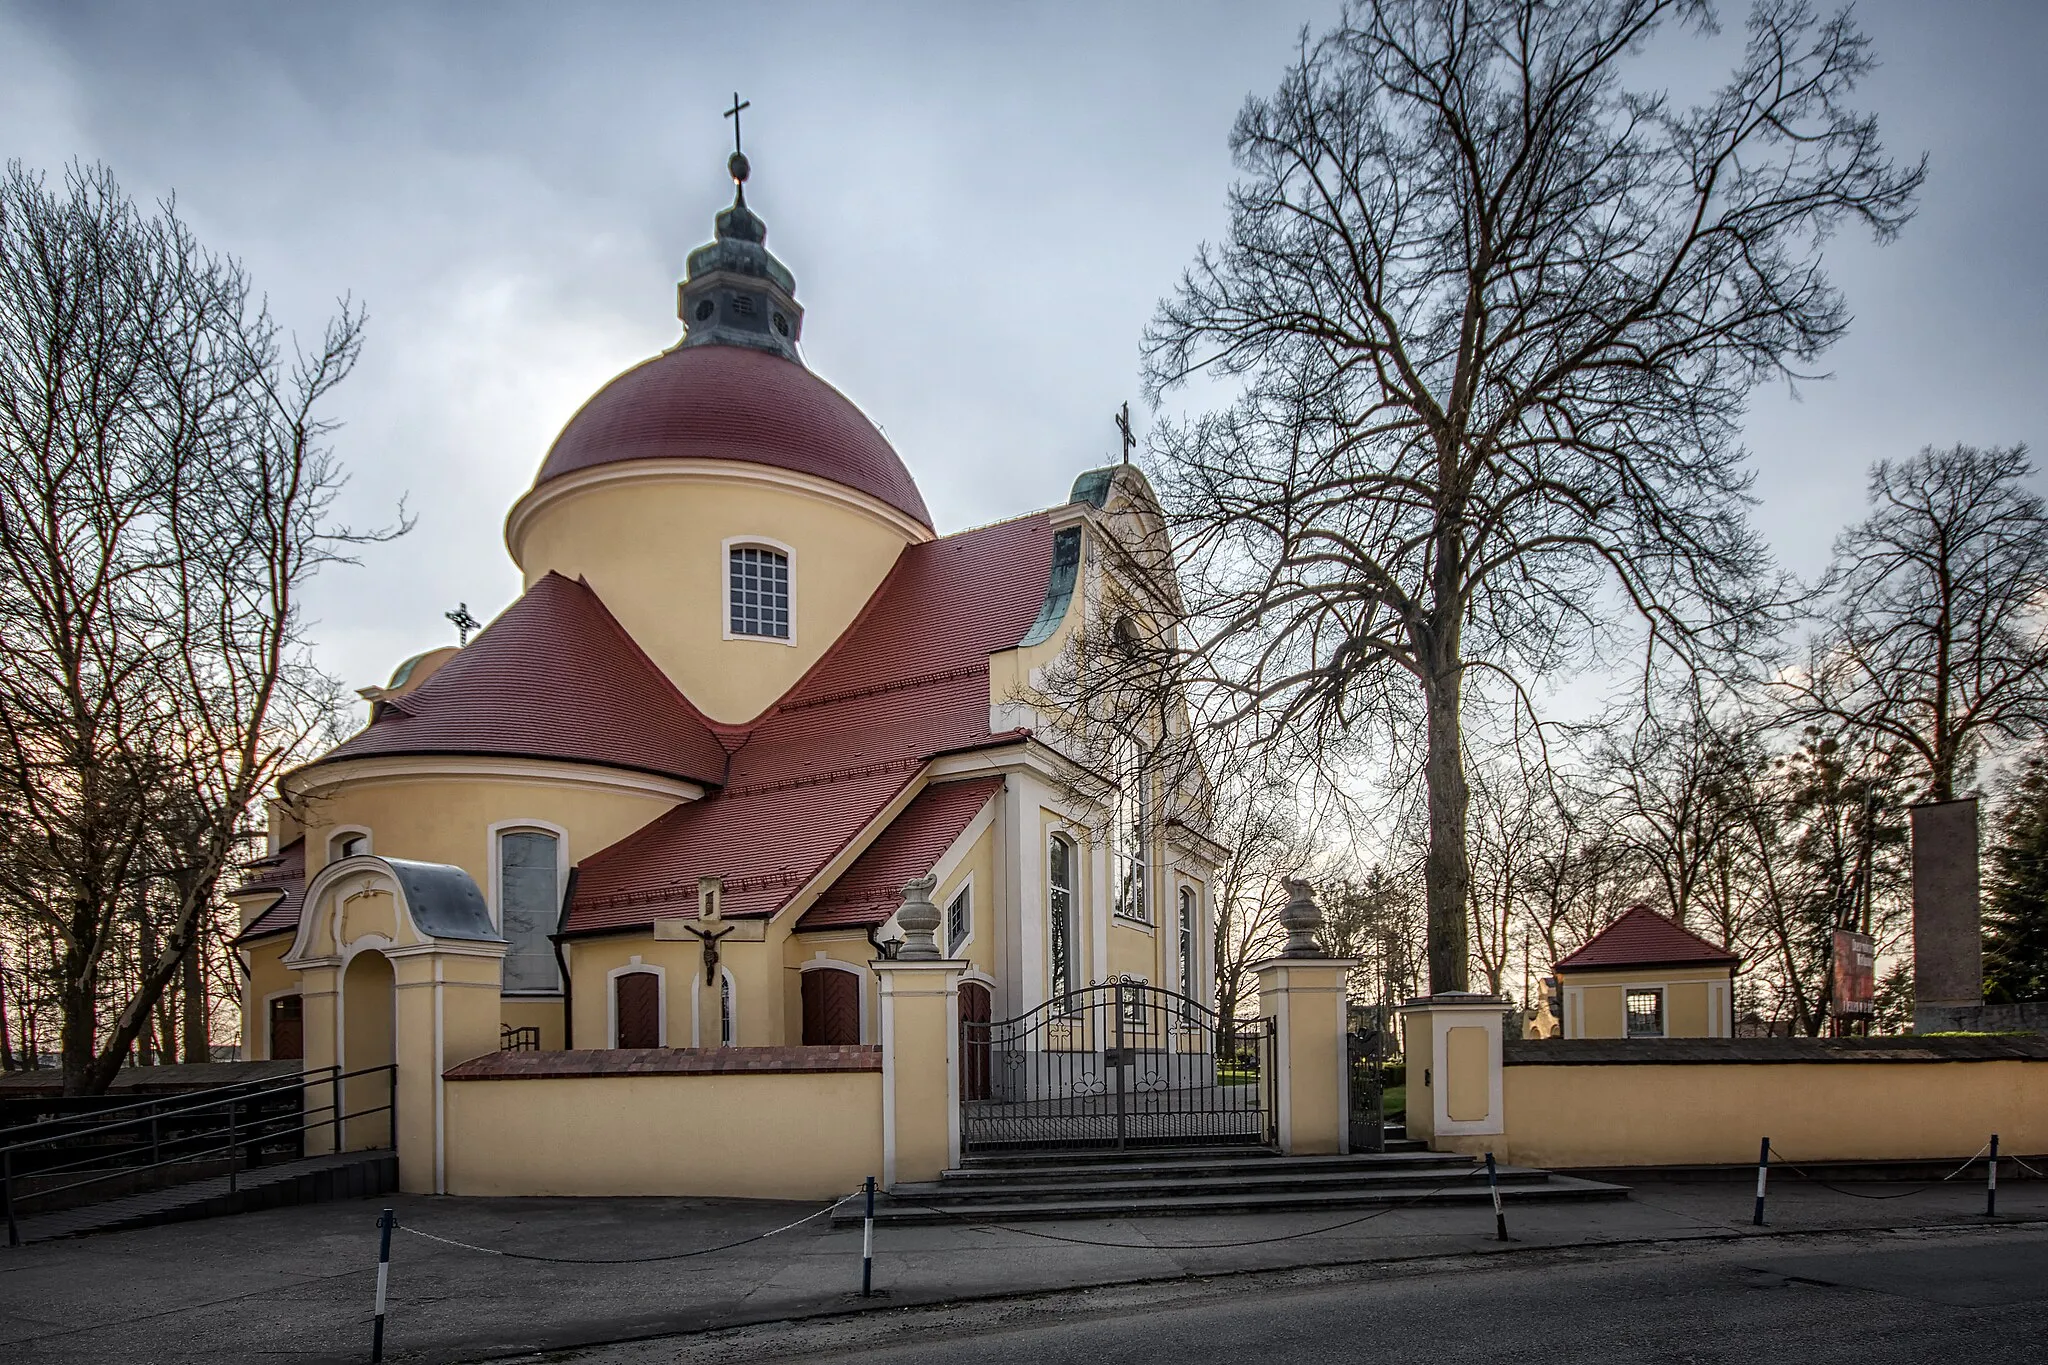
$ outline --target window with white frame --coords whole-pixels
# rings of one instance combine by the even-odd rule
[[[560,989],[559,969],[549,937],[554,931],[560,912],[559,839],[552,833],[533,830],[506,830],[498,836],[498,892],[501,932],[510,945],[503,961],[503,989],[507,992],[553,992]]]
[[[1120,767],[1120,780],[1113,811],[1112,850],[1116,888],[1113,911],[1116,916],[1144,923],[1151,922],[1147,892],[1147,838],[1150,822],[1149,778],[1135,745],[1128,747]]]
[[[787,640],[791,637],[790,564],[787,554],[764,546],[736,545],[729,548],[729,607],[728,626],[730,635]]]
[[[1063,835],[1053,834],[1048,843],[1048,894],[1049,996],[1057,1000],[1071,992],[1073,982],[1072,971],[1075,849],[1073,843]]]
[[[972,932],[971,886],[965,886],[951,901],[946,912],[947,936],[947,950],[949,956],[957,956]]]
[[[1626,1028],[1628,1038],[1660,1038],[1665,1036],[1664,1005],[1664,991],[1660,989],[1632,989],[1627,992],[1625,1000]]]
[[[1179,978],[1179,992],[1192,1001],[1196,997],[1198,905],[1197,895],[1192,887],[1182,886],[1179,899],[1178,946]]]
[[[370,837],[368,832],[360,830],[343,830],[335,834],[330,841],[330,861],[335,861],[370,852]]]
[[[719,987],[720,1037],[719,1042],[722,1047],[735,1047],[736,1031],[733,979],[729,971],[721,970]]]

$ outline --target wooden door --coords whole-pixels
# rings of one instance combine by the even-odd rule
[[[272,1060],[303,1059],[303,1003],[300,995],[288,995],[271,999],[269,1007],[269,1055]]]
[[[653,972],[629,972],[614,978],[615,1005],[617,1025],[617,1048],[654,1048],[660,1046],[659,979]]]
[[[825,969],[805,972],[802,977],[803,1042],[807,1045],[857,1045],[860,1041],[860,979],[851,972]]]
[[[962,1096],[965,1101],[989,1099],[991,1047],[990,1042],[991,996],[986,986],[975,982],[962,982],[958,994],[960,1019],[962,1028],[961,1068]]]

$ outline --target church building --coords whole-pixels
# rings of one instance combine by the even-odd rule
[[[270,846],[241,887],[245,1058],[303,1057],[350,1072],[392,1061],[408,1028],[432,1034],[437,1070],[469,1059],[443,1036],[456,989],[496,992],[497,1047],[510,1053],[854,1047],[885,1043],[878,972],[904,938],[905,888],[929,878],[939,955],[958,964],[958,1017],[1004,1020],[1093,982],[1136,979],[1202,1002],[1212,998],[1212,874],[1224,853],[1189,819],[1153,815],[1199,808],[1200,796],[1086,781],[1033,704],[1038,682],[1095,615],[1144,592],[1116,577],[1106,544],[1164,540],[1148,481],[1130,464],[1081,472],[1065,502],[994,524],[941,535],[908,468],[872,420],[805,364],[797,286],[745,198],[746,160],[734,156],[735,197],[679,285],[680,340],[606,384],[568,420],[505,521],[505,545],[523,576],[523,593],[472,639],[406,660],[370,698],[365,728],[284,778],[270,808]],[[432,952],[434,965],[413,1007],[406,958]],[[418,1092],[440,1122],[439,1075]]]

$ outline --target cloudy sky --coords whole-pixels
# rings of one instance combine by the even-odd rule
[[[353,292],[373,317],[367,357],[338,399],[352,519],[374,522],[407,497],[419,529],[322,581],[315,603],[323,659],[354,686],[381,680],[395,661],[451,634],[440,614],[462,600],[486,620],[517,592],[501,524],[566,418],[606,378],[675,340],[674,279],[726,201],[730,92],[744,92],[753,203],[800,283],[808,360],[880,422],[918,479],[942,532],[1061,501],[1074,473],[1114,453],[1113,409],[1135,396],[1139,331],[1198,243],[1222,227],[1229,123],[1247,94],[1275,86],[1303,23],[1322,25],[1335,7],[1326,3],[816,4],[103,4],[0,0],[0,154],[53,170],[72,157],[104,159],[138,197],[173,194],[206,243],[242,256],[286,323],[315,334],[338,294]],[[2048,4],[1891,0],[1856,7],[1884,65],[1862,94],[1897,154],[1931,156],[1921,216],[1891,248],[1844,239],[1830,258],[1857,316],[1825,383],[1757,394],[1748,430],[1766,532],[1790,568],[1815,571],[1836,529],[1857,514],[1867,464],[1933,443],[2048,440],[2048,272],[2040,257],[2048,205],[2048,91],[2037,76],[2048,41]],[[1660,45],[1647,78],[1691,94],[1726,70],[1729,39]]]

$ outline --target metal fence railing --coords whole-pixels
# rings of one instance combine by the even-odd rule
[[[347,1131],[351,1122],[383,1113],[385,1146],[396,1148],[396,1064],[386,1064],[344,1072],[334,1066],[312,1068],[286,1080],[244,1082],[124,1104],[12,1128],[0,1133],[0,1190],[10,1246],[19,1245],[20,1206],[168,1167],[225,1160],[231,1192],[250,1159],[288,1144],[300,1155],[306,1132],[329,1129],[334,1152],[361,1136]],[[381,1075],[383,1103],[349,1109],[353,1080]],[[21,1189],[23,1180],[33,1180],[34,1189]]]

